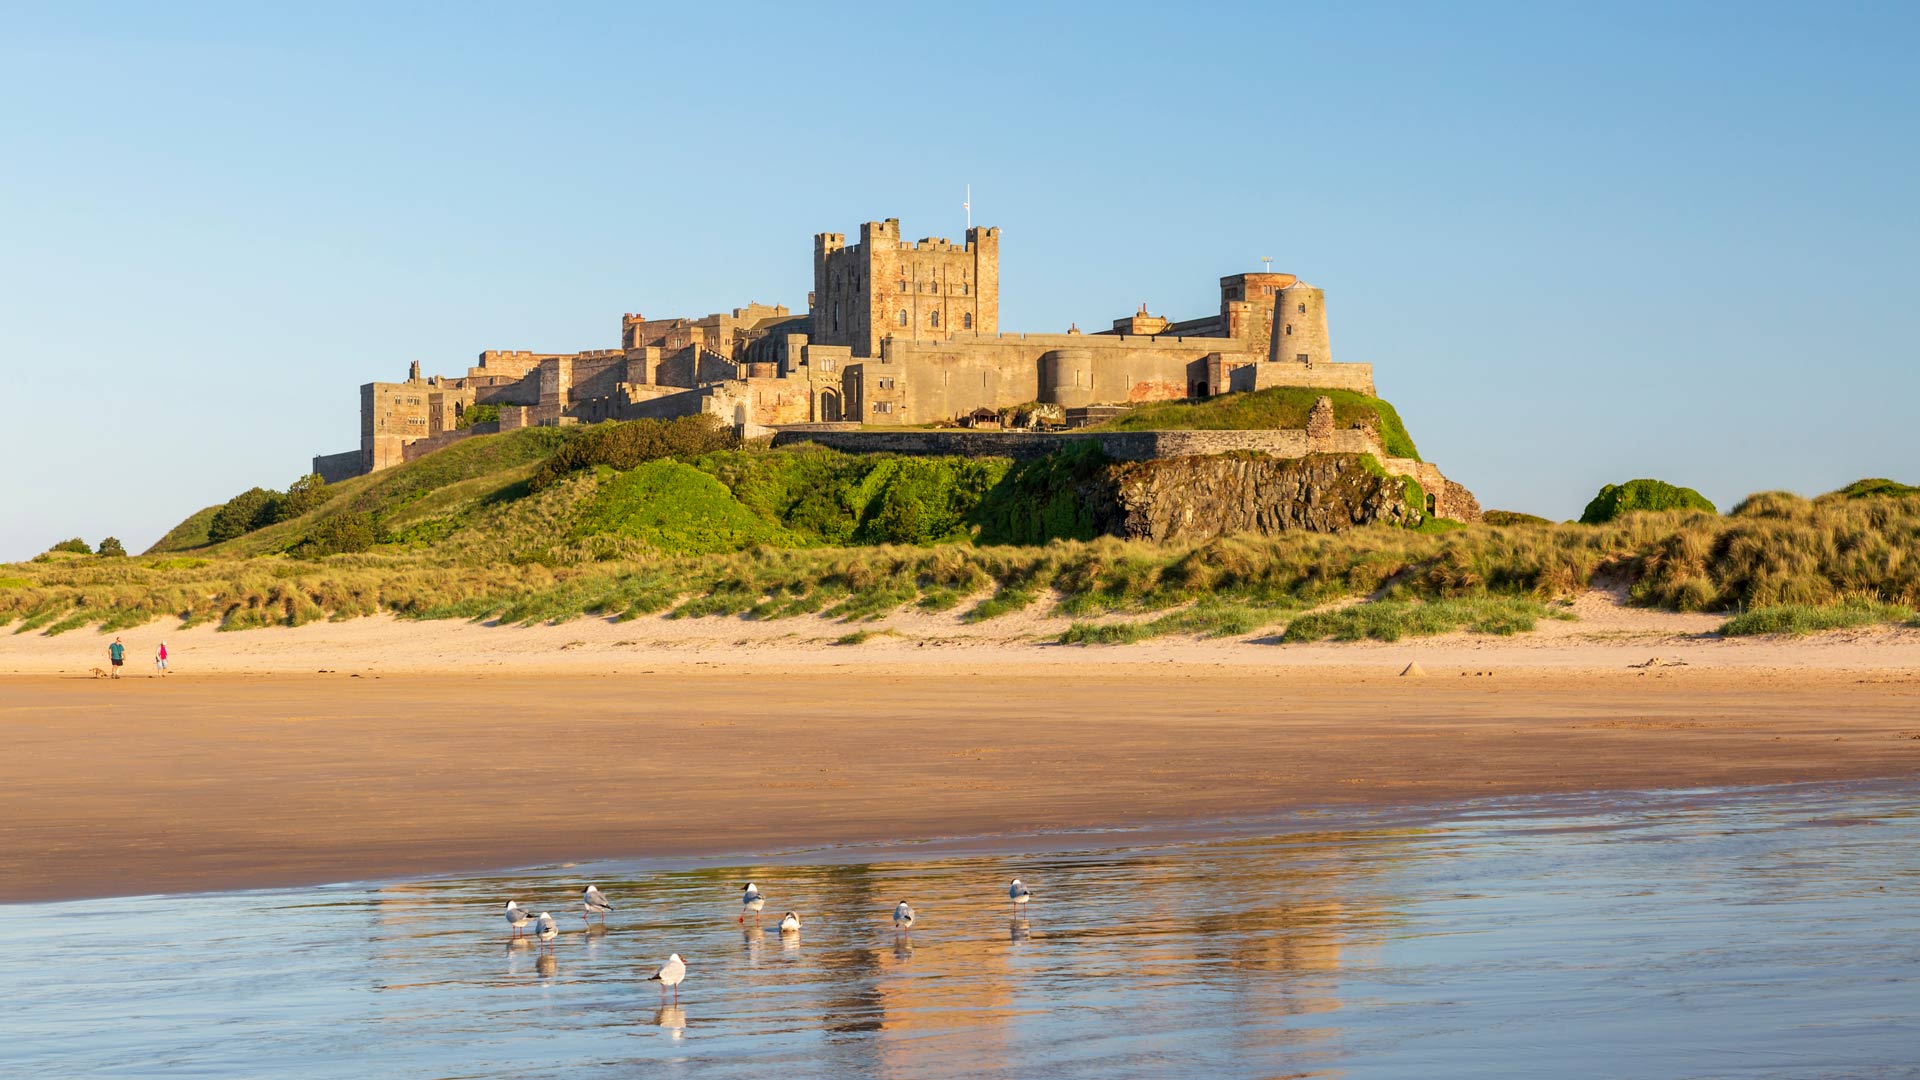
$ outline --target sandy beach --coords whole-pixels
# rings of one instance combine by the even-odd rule
[[[1920,637],[1886,632],[1791,641],[1718,641],[1689,628],[1610,626],[1600,617],[1510,639],[1463,636],[1388,644],[1279,646],[1240,641],[1174,641],[1096,649],[1035,644],[999,625],[991,638],[917,636],[924,624],[848,646],[831,644],[846,626],[688,619],[510,628],[376,619],[247,633],[127,631],[134,676],[113,682],[89,674],[110,637],[91,632],[0,637],[0,715],[11,751],[0,762],[0,902],[296,884],[605,857],[709,854],[1149,825],[1188,830],[1211,818],[1522,794],[1910,777],[1920,770]],[[177,673],[152,678],[147,656],[164,635]],[[1425,677],[1399,675],[1417,660]]]

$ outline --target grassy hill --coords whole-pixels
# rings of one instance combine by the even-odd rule
[[[1046,601],[1077,617],[1161,613],[1131,630],[1091,621],[1073,640],[1117,642],[1160,633],[1243,633],[1281,625],[1290,639],[1429,633],[1464,626],[1499,633],[1525,629],[1598,574],[1629,577],[1638,603],[1682,610],[1740,610],[1730,631],[1780,632],[1909,619],[1920,598],[1920,494],[1880,480],[1811,500],[1776,492],[1749,497],[1725,516],[1696,511],[1634,512],[1606,524],[1488,523],[1431,536],[1388,527],[1160,545],[1091,537],[1075,492],[1091,466],[1085,448],[1034,462],[844,454],[811,445],[779,450],[737,445],[679,421],[678,429],[538,428],[473,438],[397,468],[279,500],[290,515],[217,543],[207,541],[222,507],[197,511],[142,557],[60,555],[0,568],[0,621],[17,632],[130,627],[161,617],[238,629],[389,612],[409,617],[533,621],[649,614],[874,617],[907,605],[985,619]],[[1303,419],[1315,391],[1152,407],[1169,423],[1216,425],[1232,418]],[[1356,395],[1342,404],[1393,430],[1399,422],[1382,403]],[[1304,618],[1309,609],[1345,596],[1369,602]],[[634,444],[660,456],[632,461]],[[995,543],[1008,536],[1047,542]]]

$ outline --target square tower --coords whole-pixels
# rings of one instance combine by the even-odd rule
[[[862,224],[859,243],[849,246],[844,234],[824,233],[815,235],[814,287],[810,337],[814,343],[849,347],[855,357],[878,357],[881,341],[888,337],[918,340],[943,340],[957,335],[998,333],[998,228],[971,227],[962,246],[943,238],[926,238],[909,245],[901,240],[898,218]]]

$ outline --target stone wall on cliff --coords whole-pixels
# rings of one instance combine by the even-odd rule
[[[1383,523],[1414,527],[1424,521],[1426,508],[1409,503],[1407,486],[1401,477],[1384,475],[1376,464],[1357,454],[1315,454],[1300,458],[1279,458],[1242,453],[1118,463],[1106,469],[1103,504],[1095,515],[1101,531],[1118,536],[1156,541],[1196,541],[1233,533],[1273,534],[1288,531],[1339,532],[1362,524]]]

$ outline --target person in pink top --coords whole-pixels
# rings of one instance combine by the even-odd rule
[[[155,658],[156,671],[161,674],[169,673],[168,662],[169,654],[165,643],[161,642],[158,647]]]

